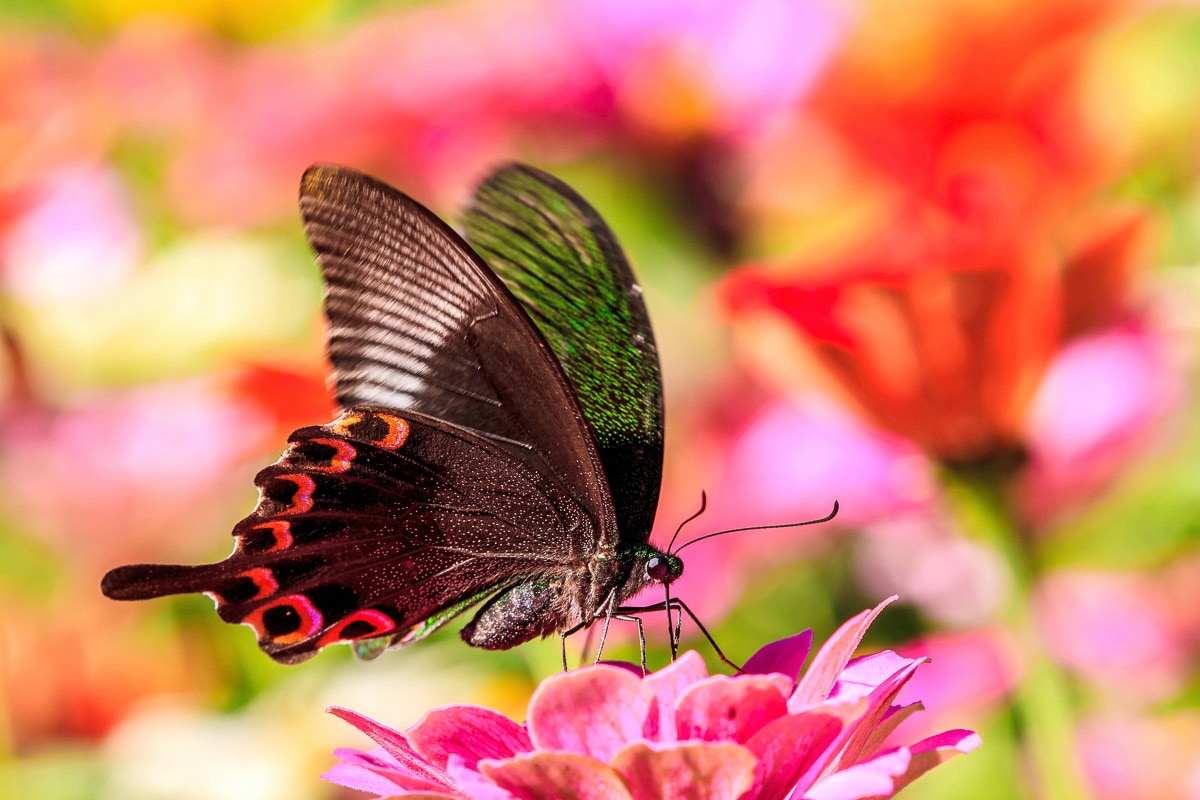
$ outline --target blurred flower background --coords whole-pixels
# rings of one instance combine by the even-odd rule
[[[281,668],[259,653],[249,632],[221,624],[203,596],[121,605],[99,595],[100,575],[121,562],[219,560],[230,551],[229,528],[254,505],[253,473],[276,458],[290,429],[330,418],[322,365],[319,276],[301,234],[295,200],[300,172],[313,161],[338,161],[381,176],[451,219],[485,171],[500,160],[523,159],[560,175],[594,203],[616,231],[639,272],[662,352],[667,406],[667,460],[655,538],[662,543],[708,491],[709,510],[688,532],[819,518],[839,499],[843,511],[832,525],[737,534],[691,548],[678,588],[735,660],[805,626],[824,639],[845,618],[895,592],[903,599],[873,626],[865,647],[932,659],[905,689],[928,709],[900,726],[906,742],[952,727],[979,731],[984,745],[905,789],[906,798],[1200,798],[1200,410],[1194,392],[1200,284],[1200,5],[1144,0],[876,0],[385,2],[366,0],[8,0],[0,8],[0,798],[326,798],[359,796],[319,780],[338,746],[368,746],[322,709],[338,704],[404,729],[440,703],[483,703],[519,720],[535,684],[558,669],[557,641],[489,654],[462,646],[454,632],[364,665],[336,647],[301,667]],[[629,631],[607,654],[637,660]],[[654,666],[670,658],[661,635],[649,653]]]

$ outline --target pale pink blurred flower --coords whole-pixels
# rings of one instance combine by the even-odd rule
[[[231,48],[211,30],[198,21],[170,15],[143,15],[130,18],[98,45],[90,66],[92,84],[111,122],[126,136],[140,143],[153,144],[164,142],[173,148],[189,140],[193,131],[202,130],[212,114],[227,98],[224,64],[228,64]]]
[[[432,711],[404,734],[343,708],[332,711],[367,734],[380,746],[368,752],[346,749],[336,751],[342,762],[324,776],[330,781],[385,797],[419,796],[499,800],[509,798],[560,797],[634,799],[676,796],[755,799],[800,797],[818,800],[888,797],[941,761],[976,748],[980,738],[967,730],[948,731],[908,746],[884,749],[885,739],[919,704],[895,706],[896,697],[925,659],[906,659],[887,651],[851,661],[853,650],[885,603],[848,621],[823,646],[802,678],[798,674],[811,646],[811,631],[766,646],[747,662],[744,675],[708,675],[700,656],[690,651],[659,672],[641,678],[634,670],[606,664],[551,676],[533,693],[525,726],[484,707],[450,706]]]
[[[935,622],[959,628],[974,626],[992,620],[1011,590],[1011,574],[994,551],[979,542],[967,539],[946,512],[934,503],[924,508],[870,521],[862,530],[855,553],[855,571],[864,588],[875,594],[900,594]]]
[[[1178,694],[1186,681],[1197,654],[1196,621],[1194,583],[1190,597],[1182,597],[1175,589],[1178,582],[1171,571],[1161,574],[1134,572],[1088,572],[1079,570],[1054,572],[1044,578],[1035,592],[1035,606],[1047,649],[1058,662],[1090,681],[1104,686],[1109,693],[1144,702],[1163,700]],[[1183,575],[1194,582],[1195,575]]]
[[[119,284],[140,265],[144,244],[128,193],[116,174],[109,168],[81,163],[44,174],[28,189],[26,206],[0,241],[0,262],[4,284],[14,297],[31,304],[81,300]]]
[[[718,135],[762,128],[778,114],[792,107],[808,92],[832,56],[847,27],[844,9],[820,0],[753,0],[746,2],[663,0],[635,3],[613,3],[600,0],[565,3],[572,29],[605,75],[620,108],[637,121],[653,129],[689,133],[693,127]]]
[[[268,418],[253,405],[233,397],[210,381],[195,380],[145,387],[90,400],[60,412],[35,409],[14,413],[5,419],[0,452],[0,477],[8,490],[3,497],[11,518],[76,563],[95,571],[93,587],[103,571],[135,554],[141,559],[194,557],[196,543],[212,542],[211,532],[228,527],[234,506],[265,449],[272,427]]]
[[[26,195],[41,174],[75,163],[97,161],[105,155],[112,143],[114,130],[109,121],[102,98],[91,89],[89,55],[84,47],[66,36],[30,26],[11,25],[0,30],[0,84],[5,88],[0,101],[0,146],[5,156],[0,161],[0,232],[12,210],[21,208],[28,199]]]
[[[1027,514],[1040,521],[1093,496],[1109,485],[1134,456],[1145,450],[1183,396],[1179,365],[1172,363],[1163,334],[1143,324],[1129,323],[1068,341],[1050,364],[1033,399],[1026,422],[1026,439],[1030,461],[1021,483]]]
[[[1078,732],[1076,748],[1086,778],[1097,800],[1195,800],[1200,797],[1200,716],[1194,709],[1143,717],[1115,713],[1083,721]]]

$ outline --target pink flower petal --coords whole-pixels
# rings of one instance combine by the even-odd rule
[[[905,727],[905,733],[911,737],[926,736],[946,727],[945,720],[965,718],[976,719],[985,717],[991,707],[1003,701],[1007,694],[1019,680],[1023,661],[1020,645],[1011,634],[997,629],[984,628],[966,631],[933,634],[904,646],[900,651],[901,655],[929,657],[931,663],[922,667],[899,695],[898,702],[904,704],[918,701],[930,713],[921,715],[921,720]],[[1059,641],[1050,635],[1048,643]]]
[[[380,747],[367,752],[340,747],[334,754],[343,761],[320,776],[325,780],[340,786],[370,793],[378,797],[391,797],[403,793],[408,798],[414,793],[422,797],[452,798],[462,800],[463,794],[450,791],[440,784],[414,777],[407,772]]]
[[[529,735],[521,725],[493,710],[476,706],[456,705],[436,709],[430,712],[408,732],[407,737],[413,748],[435,766],[444,770],[451,755],[459,755],[467,765],[473,766],[483,759],[502,759],[533,750]]]
[[[447,775],[454,783],[457,788],[471,800],[513,800],[511,794],[495,784],[478,771],[478,764],[466,764],[460,756],[451,755],[446,767]]]
[[[744,744],[758,760],[759,782],[752,793],[742,800],[782,800],[830,747],[843,729],[843,720],[836,715],[813,711],[788,715],[775,720],[762,728]]]
[[[881,722],[891,711],[894,700],[916,669],[925,660],[915,660],[887,679],[866,698],[868,704],[865,712],[848,730],[849,734],[837,757],[826,769],[827,774],[832,771],[845,769],[873,756],[880,743],[874,735]]]
[[[787,714],[787,700],[779,686],[767,676],[750,675],[734,677],[716,675],[690,686],[679,699],[676,710],[676,728],[681,739],[697,739],[709,741],[727,740],[743,743],[768,723]]]
[[[898,789],[896,778],[905,774],[912,758],[907,748],[900,748],[869,761],[839,771],[820,781],[803,795],[804,800],[858,800],[862,798],[891,797]]]
[[[443,788],[441,785],[413,777],[381,748],[366,752],[341,747],[333,753],[342,761],[320,776],[325,780],[340,786],[370,793],[380,797],[392,796],[399,790],[430,790],[437,791]]]
[[[791,797],[799,797],[820,779],[832,772],[835,761],[845,748],[847,743],[868,712],[870,703],[867,698],[853,702],[829,702],[801,713],[810,713],[831,716],[841,721],[840,731],[832,743],[816,754],[815,759],[796,782]],[[798,716],[797,712],[788,716]]]
[[[923,711],[925,706],[920,702],[914,702],[907,705],[893,705],[874,728],[867,740],[864,747],[864,752],[878,752],[902,723],[918,711]]]
[[[575,753],[559,752],[537,752],[498,762],[488,761],[480,764],[481,773],[519,800],[633,800],[625,782],[615,769],[592,758]]]
[[[928,738],[906,748],[913,755],[904,773],[895,778],[895,791],[899,791],[928,771],[955,756],[971,752],[981,744],[981,738],[975,732],[963,730],[951,730]]]
[[[743,668],[744,673],[754,674],[778,673],[790,677],[794,682],[798,680],[800,672],[811,650],[813,631],[809,629],[790,637],[767,644],[748,659]]]
[[[649,675],[643,680],[643,685],[651,689],[654,696],[642,735],[651,741],[668,742],[678,739],[675,723],[675,710],[678,699],[688,687],[708,677],[707,666],[696,651],[687,651],[663,669]]]
[[[829,695],[830,700],[853,700],[867,696],[891,677],[912,664],[923,663],[924,659],[911,659],[905,658],[889,650],[857,658],[850,662],[839,676]]]
[[[641,739],[654,696],[653,690],[638,677],[616,667],[596,665],[553,676],[543,681],[531,698],[527,723],[532,744],[539,749],[566,751],[590,756],[607,763],[627,742]]]
[[[690,800],[722,800],[739,797],[753,785],[755,770],[755,757],[747,750],[737,744],[688,742],[657,748],[640,741],[624,749],[613,759],[613,768],[624,777],[634,800],[674,800],[681,797]]]
[[[789,708],[794,710],[818,703],[826,699],[838,677],[847,664],[869,626],[883,609],[895,600],[894,596],[883,601],[872,609],[860,613],[842,625],[819,650],[789,701]]]
[[[424,779],[436,784],[451,786],[445,775],[431,768],[411,745],[406,737],[400,732],[382,725],[354,711],[338,707],[331,707],[328,712],[353,725],[372,739],[397,761],[399,766],[415,777]]]

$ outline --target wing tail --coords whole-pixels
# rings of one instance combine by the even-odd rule
[[[192,566],[183,565],[136,564],[115,568],[105,575],[101,584],[102,593],[108,598],[116,600],[142,600],[177,594],[199,593],[213,590],[224,572],[221,564],[212,564]]]

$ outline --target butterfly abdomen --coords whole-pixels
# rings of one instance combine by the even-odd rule
[[[507,649],[535,638],[544,637],[559,630],[562,625],[559,613],[555,613],[562,597],[563,582],[552,579],[538,579],[519,584],[499,594],[489,601],[461,631],[462,640],[473,646],[489,649]]]

